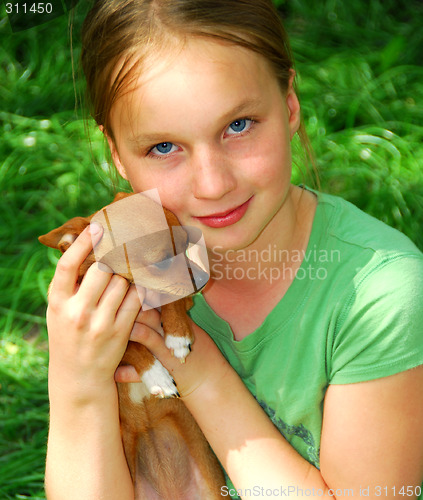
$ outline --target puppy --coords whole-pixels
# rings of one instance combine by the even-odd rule
[[[123,444],[128,465],[134,485],[136,500],[213,500],[221,498],[221,487],[225,485],[223,472],[199,427],[181,400],[173,380],[167,371],[160,363],[144,346],[130,341],[120,365],[134,365],[141,383],[127,384],[118,384],[120,422]],[[187,236],[173,213],[163,208],[168,228],[166,238],[163,233],[133,240],[130,248],[108,247],[106,229],[102,239],[106,247],[100,260],[129,281],[147,284],[153,305],[158,295],[162,302],[161,315],[166,345],[182,362],[190,350],[190,346],[194,339],[186,314],[192,303],[191,297],[187,296],[187,290],[199,290],[206,284],[209,275],[187,258],[192,287],[187,286],[186,269],[184,280],[179,275],[183,266],[177,265],[169,257],[169,248],[182,249],[186,246]],[[132,195],[125,193],[118,193],[110,205],[86,218],[76,217],[39,238],[41,244],[59,249],[63,254],[92,219],[96,220],[101,215],[106,215],[112,204]],[[93,250],[79,269],[80,282],[86,271],[97,260]],[[118,216],[114,223],[131,231],[134,224],[126,217]],[[164,284],[163,276],[170,273],[173,286]],[[128,252],[141,262],[128,264]],[[196,277],[194,281],[193,269]]]

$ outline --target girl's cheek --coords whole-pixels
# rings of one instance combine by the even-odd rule
[[[144,172],[144,174],[138,174],[129,178],[130,183],[134,191],[139,193],[153,189],[157,189],[162,204],[178,216],[178,212],[182,214],[184,202],[187,198],[186,187],[179,182],[178,179],[174,180],[171,174],[158,175],[157,172],[154,174],[150,172]]]

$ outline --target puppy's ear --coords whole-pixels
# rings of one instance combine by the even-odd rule
[[[61,226],[38,238],[43,245],[53,248],[58,249],[63,253],[68,249],[78,236],[89,224],[91,218],[76,217],[71,219]]]

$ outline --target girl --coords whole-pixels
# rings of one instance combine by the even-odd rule
[[[286,36],[270,0],[98,0],[84,23],[82,60],[94,117],[107,139],[116,168],[137,193],[157,187],[162,203],[176,214],[182,224],[201,228],[209,250],[212,279],[191,310],[196,339],[185,366],[172,358],[160,335],[160,314],[154,310],[140,313],[137,293],[119,276],[110,276],[92,265],[79,289],[76,285],[77,269],[101,235],[84,232],[60,260],[53,280],[48,311],[51,413],[45,485],[49,499],[134,499],[134,495],[120,440],[115,381],[136,382],[132,370],[116,370],[129,338],[145,344],[172,373],[184,402],[195,417],[232,482],[221,496],[270,498],[284,496],[358,496],[393,498],[401,491],[412,498],[419,496],[423,470],[423,320],[423,255],[407,238],[338,198],[291,184],[291,140],[297,132],[304,137],[294,82],[295,74]]]

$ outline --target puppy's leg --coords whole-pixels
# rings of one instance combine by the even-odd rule
[[[121,362],[121,365],[132,365],[136,370],[140,378],[141,384],[129,384],[128,390],[131,401],[135,404],[141,403],[143,399],[152,395],[158,396],[162,398],[179,396],[174,380],[163,366],[148,350],[145,346],[134,342],[129,342],[127,349]]]
[[[190,351],[190,347],[194,340],[193,333],[190,327],[186,313],[186,307],[185,300],[183,299],[162,306],[161,313],[166,346],[171,350],[172,354],[183,362]]]

